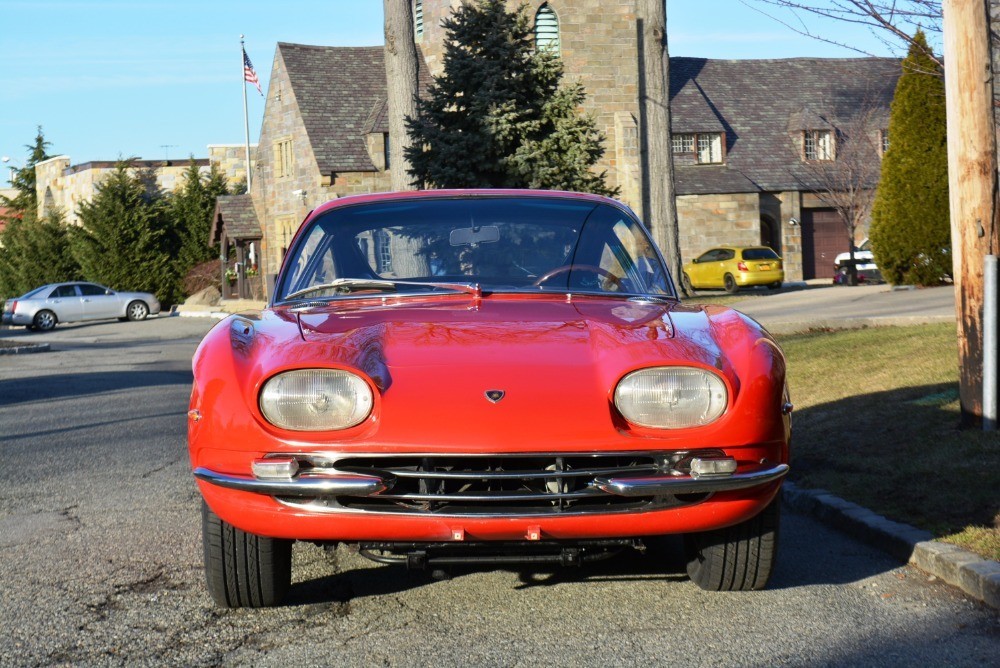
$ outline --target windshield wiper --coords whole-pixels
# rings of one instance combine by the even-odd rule
[[[396,280],[345,278],[338,278],[326,283],[305,288],[285,296],[285,300],[292,299],[315,292],[326,290],[333,290],[336,295],[346,295],[357,291],[372,290],[390,292],[396,291],[399,286],[415,286],[436,288],[464,292],[480,297],[483,293],[479,284]]]

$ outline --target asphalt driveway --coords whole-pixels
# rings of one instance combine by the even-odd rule
[[[916,289],[896,289],[883,284],[848,287],[827,285],[785,290],[779,293],[747,293],[747,298],[734,303],[734,307],[759,321],[773,333],[783,334],[812,329],[872,326],[907,325],[935,322],[955,322],[955,289],[951,286]]]

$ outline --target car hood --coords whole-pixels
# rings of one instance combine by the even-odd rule
[[[476,300],[465,295],[429,300],[400,299],[388,304],[337,304],[277,314],[288,326],[296,318],[301,339],[273,351],[259,368],[266,376],[285,368],[332,364],[364,371],[379,389],[379,440],[398,444],[433,434],[436,449],[468,450],[468,425],[477,425],[477,447],[512,447],[508,439],[513,424],[525,436],[524,450],[552,447],[564,439],[567,416],[574,424],[573,442],[577,448],[597,447],[617,430],[612,394],[621,376],[636,369],[657,365],[684,364],[717,369],[727,380],[732,393],[739,391],[739,378],[725,350],[727,338],[737,341],[747,338],[726,333],[735,326],[742,332],[753,322],[730,309],[686,307],[674,302],[655,303],[584,297],[509,298],[494,296]],[[504,394],[499,402],[490,402],[485,394],[496,390]],[[268,336],[266,323],[259,323],[261,335]],[[492,434],[497,443],[485,443],[481,440]]]

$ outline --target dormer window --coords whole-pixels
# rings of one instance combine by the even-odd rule
[[[535,18],[535,46],[538,51],[548,51],[556,55],[560,54],[559,26],[558,19],[555,13],[547,3],[541,6],[537,12]]]
[[[834,149],[833,133],[829,130],[806,130],[803,135],[803,156],[805,161],[833,161],[835,156]]]
[[[676,156],[691,156],[697,164],[722,164],[724,156],[724,148],[723,133],[683,133],[671,135],[671,143],[672,153]]]

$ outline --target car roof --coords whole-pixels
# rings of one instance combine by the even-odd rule
[[[344,206],[374,202],[403,201],[410,200],[452,198],[511,198],[515,197],[571,199],[609,204],[628,210],[627,206],[619,201],[608,197],[586,193],[552,190],[506,189],[442,189],[438,190],[425,190],[354,195],[334,199],[317,207],[310,217]]]

